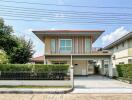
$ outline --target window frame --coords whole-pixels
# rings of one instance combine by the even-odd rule
[[[72,43],[72,39],[59,39],[59,50],[61,53],[65,52],[63,53],[68,52],[72,52]],[[64,46],[64,48],[69,47],[71,47],[71,50],[61,50],[61,42],[62,40],[67,41],[65,40],[70,40],[71,41],[71,45],[70,43],[71,46]]]
[[[125,44],[126,43],[122,42],[122,46],[123,48]]]
[[[91,39],[89,38],[85,38],[85,52],[87,53],[91,52]],[[86,45],[87,44],[87,40],[89,40],[89,50]]]
[[[56,50],[56,40],[55,39],[51,39],[51,43],[50,44],[51,48],[51,52],[55,52]],[[54,50],[52,47],[52,43],[54,40]]]

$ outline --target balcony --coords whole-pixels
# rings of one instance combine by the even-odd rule
[[[92,49],[92,50],[88,52],[79,52],[81,53],[74,52],[70,50],[65,50],[61,51],[63,50],[58,50],[58,52],[54,51],[49,52],[51,53],[46,53],[46,55],[111,55],[111,52],[106,50],[102,50],[102,48],[97,47],[99,48],[95,47],[93,48]]]

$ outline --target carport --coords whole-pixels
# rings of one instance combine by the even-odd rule
[[[60,63],[69,64],[71,67],[71,64],[74,68],[74,75],[81,75],[85,76],[88,75],[93,74],[93,71],[91,70],[93,66],[91,66],[93,65],[88,62],[92,61],[90,62],[94,62],[98,63],[100,71],[101,76],[102,75],[106,75],[112,77],[112,70],[111,57],[111,53],[96,52],[98,53],[82,54],[73,54],[69,55],[63,54],[59,54],[45,55],[45,59],[46,63],[54,64],[52,63],[54,62],[58,62],[58,64]],[[105,67],[105,62],[107,62],[107,67]]]

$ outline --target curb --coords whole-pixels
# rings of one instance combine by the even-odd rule
[[[0,94],[66,94],[71,92],[75,89],[72,88],[71,89],[62,91],[43,91],[39,90],[41,91],[30,90],[26,91],[22,90],[3,90],[1,91],[0,89]]]

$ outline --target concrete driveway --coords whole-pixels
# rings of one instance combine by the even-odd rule
[[[75,76],[74,81],[75,91],[74,89],[73,93],[132,93],[132,84],[130,84],[118,81],[118,80],[111,79],[103,76],[98,76],[94,75],[92,76],[80,77],[76,77]]]

